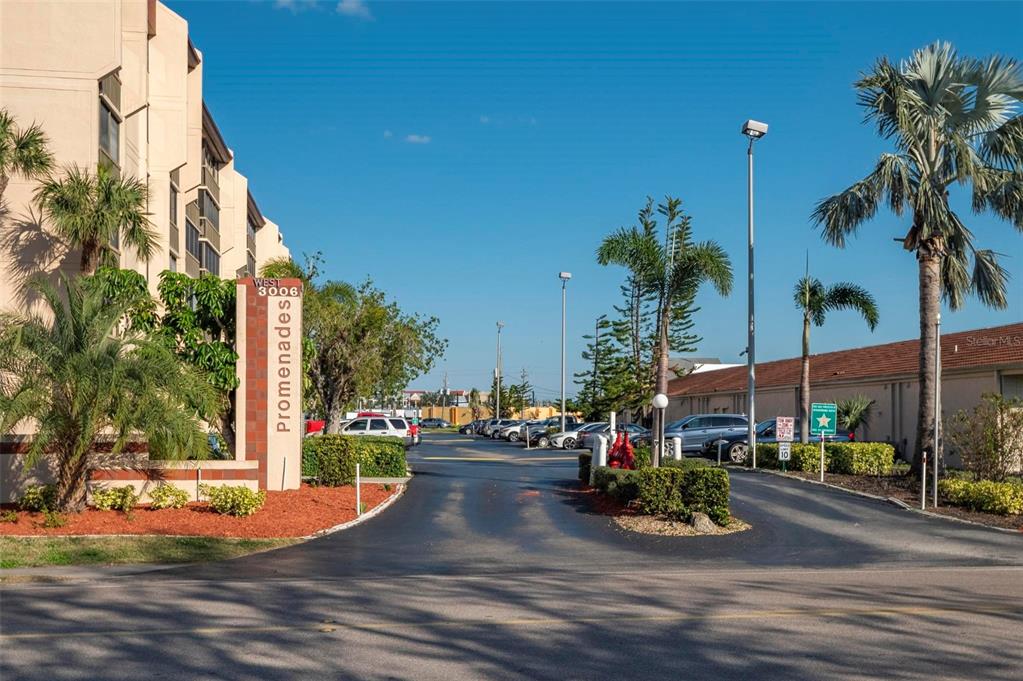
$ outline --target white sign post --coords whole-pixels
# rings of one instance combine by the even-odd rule
[[[783,472],[787,470],[787,463],[791,457],[791,443],[794,438],[794,425],[795,421],[794,417],[780,416],[776,418],[775,427],[775,433],[779,448],[778,457]]]

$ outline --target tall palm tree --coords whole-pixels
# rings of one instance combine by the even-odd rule
[[[812,216],[827,242],[839,247],[885,203],[897,216],[909,212],[912,221],[900,243],[917,257],[919,276],[920,338],[917,438],[914,467],[918,469],[922,451],[933,450],[936,325],[942,297],[953,310],[963,306],[965,296],[971,292],[989,307],[1005,308],[1007,275],[993,251],[976,248],[973,234],[950,205],[950,189],[954,183],[971,187],[973,211],[989,210],[1023,230],[1023,75],[1017,61],[997,56],[982,60],[960,57],[949,43],[936,43],[914,52],[910,59],[897,65],[882,57],[855,85],[867,120],[876,124],[879,135],[893,143],[895,152],[882,154],[873,172],[849,188],[820,202]]]
[[[602,265],[615,264],[626,267],[645,293],[652,295],[655,301],[654,388],[657,393],[667,393],[670,349],[674,341],[680,341],[678,324],[686,322],[699,288],[708,282],[723,296],[730,294],[733,278],[731,263],[723,248],[714,241],[693,242],[692,219],[681,210],[681,199],[668,196],[657,209],[667,222],[663,244],[649,205],[640,214],[641,226],[621,229],[605,238],[598,249],[597,260]],[[659,459],[655,450],[652,463],[659,466]]]
[[[875,330],[878,320],[877,304],[873,296],[863,288],[854,284],[844,282],[826,287],[817,279],[808,275],[798,281],[794,290],[794,302],[803,315],[802,344],[802,359],[800,389],[800,442],[807,443],[809,436],[810,389],[810,335],[811,323],[819,327],[823,326],[828,312],[843,309],[849,309],[857,311],[862,315],[871,331]]]
[[[157,234],[149,220],[147,211],[148,191],[147,185],[138,179],[119,177],[104,165],[100,165],[94,173],[74,165],[67,169],[63,178],[48,178],[36,191],[36,201],[52,222],[57,233],[72,246],[81,248],[81,272],[85,275],[92,275],[101,263],[102,256],[112,244],[120,242],[135,249],[141,260],[148,261],[154,253],[158,242]]]
[[[57,502],[60,510],[73,511],[84,507],[89,471],[96,466],[96,453],[107,447],[115,455],[134,439],[145,438],[152,454],[161,458],[182,458],[208,448],[200,420],[216,417],[217,395],[203,375],[181,361],[162,343],[138,331],[123,331],[123,321],[131,302],[112,299],[99,287],[86,280],[65,280],[63,292],[40,279],[34,283],[49,308],[42,314],[0,316],[0,424],[0,433],[7,434],[19,423],[33,421],[37,429],[27,452],[27,465],[32,465],[45,455],[54,455],[57,472]]]
[[[0,201],[11,177],[17,175],[30,179],[43,176],[51,170],[54,158],[48,149],[48,139],[40,126],[34,123],[27,128],[21,129],[7,109],[0,109]]]

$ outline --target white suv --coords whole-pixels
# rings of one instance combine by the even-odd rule
[[[386,436],[402,438],[407,446],[416,444],[413,437],[411,428],[406,420],[402,417],[394,417],[376,416],[374,417],[362,417],[354,419],[343,427],[340,432],[346,435],[362,436],[360,435]]]

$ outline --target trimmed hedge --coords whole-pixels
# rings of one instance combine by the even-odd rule
[[[584,484],[588,485],[590,480],[592,456],[592,452],[586,452],[578,454],[578,476],[580,481]]]
[[[594,474],[594,485],[597,489],[622,502],[627,503],[639,497],[639,476],[643,472],[639,470],[617,469],[604,466],[597,468]]]
[[[825,444],[825,472],[840,474],[869,475],[890,475],[893,471],[895,459],[894,446],[888,443],[866,442],[834,442]],[[795,471],[820,472],[820,443],[792,443],[790,460],[787,468]],[[781,468],[778,458],[778,445],[771,443],[757,443],[757,465],[766,468]]]
[[[949,503],[978,511],[1002,515],[1016,515],[1023,514],[1023,484],[1010,482],[972,481],[960,478],[939,479],[938,488],[941,495]]]
[[[320,484],[331,486],[353,485],[355,478],[355,464],[359,462],[361,475],[367,477],[404,477],[407,471],[404,441],[396,437],[354,436],[330,434],[306,438],[303,445],[302,476],[317,478]]]
[[[639,470],[639,501],[642,512],[688,521],[696,511],[706,513],[717,525],[726,525],[730,522],[728,473],[723,468],[711,467],[682,468],[678,466]]]
[[[694,457],[684,457],[678,461],[672,458],[662,461],[662,467],[675,468],[687,470],[706,468],[711,467],[711,463],[705,459]]]

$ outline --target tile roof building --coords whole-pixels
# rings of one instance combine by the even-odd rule
[[[894,442],[903,453],[914,448],[918,390],[919,341],[915,339],[810,356],[811,401],[825,402],[864,394],[875,401],[869,425],[856,434],[862,439]],[[1023,327],[1022,323],[948,334],[941,336],[943,414],[947,417],[959,410],[973,408],[984,393],[998,393],[1006,396],[1023,398]],[[747,413],[747,368],[740,366],[684,376],[669,382],[669,418],[675,419],[693,413]],[[757,364],[757,420],[783,415],[798,415],[798,389],[800,378],[801,359],[797,357]]]

